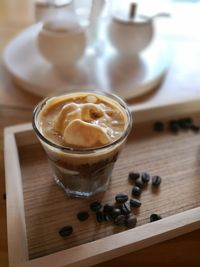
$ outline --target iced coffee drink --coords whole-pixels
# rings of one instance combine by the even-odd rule
[[[84,197],[90,196],[98,192],[105,191],[108,187],[111,176],[112,169],[120,151],[130,131],[132,124],[131,114],[128,110],[126,105],[122,100],[115,96],[104,93],[88,92],[75,92],[46,99],[35,108],[33,119],[33,126],[39,139],[45,150],[54,172],[56,182],[64,189],[66,193],[73,196]]]

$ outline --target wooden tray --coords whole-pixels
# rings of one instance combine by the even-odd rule
[[[200,181],[199,177],[200,169],[200,134],[189,131],[175,135],[166,130],[164,133],[155,133],[152,128],[152,122],[136,123],[125,147],[116,164],[110,188],[105,194],[100,194],[89,200],[77,199],[71,199],[66,196],[60,187],[55,184],[45,155],[33,132],[31,124],[22,125],[5,128],[5,159],[7,202],[8,242],[10,267],[31,267],[40,266],[44,267],[79,266],[90,266],[134,251],[200,228]],[[84,222],[79,222],[76,218],[77,211],[89,210],[89,203],[95,200],[100,200],[104,203],[114,203],[114,197],[117,192],[124,192],[130,195],[132,186],[127,179],[129,171],[146,171],[153,175],[159,174],[162,178],[162,184],[158,190],[153,190],[150,184],[143,191],[141,196],[142,206],[135,213],[138,219],[138,223],[136,228],[128,230],[126,228],[114,226],[111,222],[97,223],[94,215],[90,210],[90,218]],[[68,224],[72,224],[74,228],[74,234],[63,240],[58,233],[58,229]],[[161,214],[163,219],[149,224],[149,215],[155,212]],[[200,116],[194,115],[193,118],[200,123]]]

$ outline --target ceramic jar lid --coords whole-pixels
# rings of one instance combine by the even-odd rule
[[[137,7],[135,3],[132,3],[128,11],[124,9],[116,10],[114,14],[112,14],[113,19],[118,22],[122,23],[131,24],[141,24],[149,22],[151,20],[148,16],[136,14],[136,9]]]
[[[80,26],[78,22],[73,16],[68,16],[70,17],[60,18],[54,18],[50,19],[45,22],[44,22],[43,26],[43,30],[50,31],[56,33],[66,33],[75,32],[80,29]]]
[[[52,6],[56,8],[59,8],[67,6],[70,4],[71,4],[72,0],[54,0],[53,2],[48,0],[36,0],[36,5],[39,7],[45,7],[43,8],[47,7]]]

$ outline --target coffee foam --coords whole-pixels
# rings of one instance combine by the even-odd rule
[[[66,145],[70,147],[83,148],[96,148],[111,143],[120,137],[124,131],[126,125],[127,119],[118,103],[114,101],[111,102],[107,97],[101,96],[97,96],[96,94],[82,93],[77,95],[75,94],[59,97],[52,98],[48,101],[43,109],[40,113],[40,127],[44,135],[50,140],[62,145]],[[60,137],[55,138],[57,133]]]
[[[86,148],[94,147],[100,145],[104,145],[110,143],[110,139],[105,130],[98,125],[90,125],[92,124],[86,122],[79,119],[77,119],[73,121],[69,123],[69,124],[65,129],[63,136],[65,142],[73,146],[82,147],[88,147]]]

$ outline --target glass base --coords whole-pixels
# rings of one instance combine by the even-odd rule
[[[71,197],[86,198],[90,197],[98,193],[104,192],[108,189],[109,185],[109,180],[108,183],[103,186],[99,188],[94,192],[83,192],[70,190],[70,189],[65,187],[63,183],[55,176],[54,175],[54,179],[57,185],[59,185],[64,191],[67,195]]]
[[[56,163],[51,161],[51,165],[53,169],[54,177],[55,180],[58,185],[61,186],[67,195],[75,197],[81,197],[83,198],[92,196],[100,192],[103,192],[107,190],[110,182],[112,170],[114,165],[115,159],[109,163],[102,161],[92,165],[79,165],[76,170],[74,169],[72,170],[65,167],[61,166]]]

